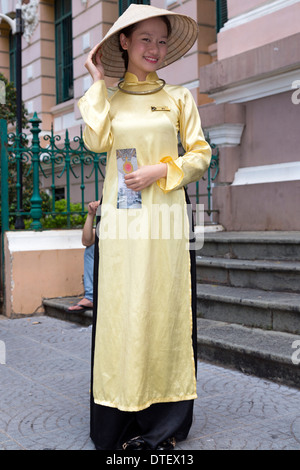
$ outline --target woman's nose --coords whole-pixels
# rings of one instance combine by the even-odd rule
[[[156,42],[152,42],[150,45],[149,51],[154,54],[158,54],[159,48],[157,43]]]

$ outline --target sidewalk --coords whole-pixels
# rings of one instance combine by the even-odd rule
[[[0,316],[0,341],[5,343],[6,351],[6,364],[0,364],[0,450],[16,450],[20,449],[37,450],[49,449],[58,450],[93,450],[94,446],[89,437],[89,391],[90,369],[90,347],[91,327],[86,327],[45,316],[11,320]],[[242,373],[203,362],[198,363],[198,398],[195,403],[195,411],[194,422],[188,440],[178,445],[177,450],[300,450],[300,389],[280,385]]]

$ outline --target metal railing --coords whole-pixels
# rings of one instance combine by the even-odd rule
[[[3,119],[0,128],[0,138],[2,143],[1,162],[1,178],[4,183],[1,188],[1,208],[2,230],[9,230],[13,228],[9,221],[12,217],[30,219],[30,230],[44,230],[42,218],[66,216],[66,228],[71,228],[71,215],[78,214],[84,216],[87,212],[85,201],[85,194],[86,182],[94,180],[94,199],[99,200],[99,184],[104,178],[106,159],[106,154],[93,152],[86,148],[83,140],[82,129],[79,136],[75,137],[71,141],[67,130],[63,142],[60,136],[54,134],[52,129],[50,134],[39,137],[41,130],[39,126],[41,122],[36,113],[30,121],[31,127],[30,131],[31,136],[25,135],[7,134],[6,123]],[[22,165],[24,178],[30,177],[32,182],[32,193],[29,211],[22,210],[22,185],[19,161]],[[66,201],[66,207],[64,211],[58,211],[56,207],[56,188],[63,175],[65,179]],[[43,200],[41,196],[43,192],[40,182],[42,175],[45,180],[51,180],[49,198],[50,210],[42,210]],[[70,189],[72,184],[75,180],[80,180],[80,201],[73,210]],[[13,176],[9,173],[11,167],[16,168],[14,180],[9,183],[15,186],[15,210],[11,210],[12,204],[9,195],[8,180]]]
[[[213,202],[213,186],[219,172],[219,149],[216,145],[211,143],[210,139],[208,134],[205,138],[209,144],[212,150],[212,155],[210,165],[205,176],[203,176],[202,181],[207,182],[206,187],[206,192],[201,194],[200,187],[200,181],[196,182],[196,203],[200,205],[200,202],[205,201],[205,210],[206,214],[210,217],[219,212],[217,209],[214,209]],[[210,219],[212,223],[214,219]]]

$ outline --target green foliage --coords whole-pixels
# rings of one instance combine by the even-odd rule
[[[15,222],[15,215],[10,215],[15,212],[17,208],[16,201],[16,191],[14,185],[9,185],[9,189],[10,201],[11,201],[9,209],[10,213],[9,220],[9,225],[11,230],[14,230]],[[25,213],[29,213],[31,208],[31,200],[33,188],[32,183],[31,184],[25,185],[23,189],[23,210]],[[51,211],[51,199],[49,195],[45,192],[41,190],[40,194],[42,201],[42,209],[43,213]],[[32,222],[33,221],[30,215],[23,215],[23,218],[25,229],[29,229]]]
[[[51,199],[46,193],[40,193],[43,200],[42,206],[43,214],[46,214],[41,218],[42,229],[46,230],[51,229],[82,228],[85,222],[86,214],[82,215],[81,204],[79,203],[76,204],[72,203],[70,205],[70,224],[68,227],[67,206],[67,201],[64,199],[55,202],[55,214],[50,213]],[[24,218],[25,230],[30,228],[30,226],[33,220],[30,218]]]
[[[55,202],[55,215],[49,214],[44,216],[41,220],[42,225],[44,229],[60,229],[68,227],[67,206],[67,202],[64,198],[60,200]],[[84,224],[86,216],[82,214],[82,209],[80,203],[75,204],[71,202],[70,207],[71,216],[70,214],[70,228],[82,228]]]
[[[16,191],[17,174],[16,163],[9,161],[8,164],[8,182],[9,204],[9,212],[12,213],[17,210],[17,189]],[[29,212],[31,207],[30,200],[32,196],[33,188],[32,175],[28,175],[24,174],[23,177],[23,212]],[[16,216],[10,215],[9,219],[9,223],[11,227],[13,227]]]

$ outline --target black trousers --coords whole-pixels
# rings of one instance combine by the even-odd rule
[[[90,413],[90,435],[97,450],[114,450],[121,449],[124,442],[136,436],[142,436],[145,441],[151,449],[155,449],[159,443],[170,437],[175,437],[177,441],[185,440],[192,424],[194,400],[153,404],[147,409],[136,412],[125,412],[118,409],[100,405],[94,403],[93,392],[93,374],[95,339],[95,334],[97,318],[98,288],[99,244],[98,236],[96,238],[95,245],[94,268],[94,301],[91,358],[91,390]],[[195,251],[190,249],[191,269],[192,301],[193,329],[192,335],[195,363],[195,370],[197,370],[197,339],[196,316],[196,268]],[[189,203],[188,196],[186,192],[186,199],[188,205]],[[192,217],[190,223],[193,225]],[[96,223],[100,223],[99,218]]]

